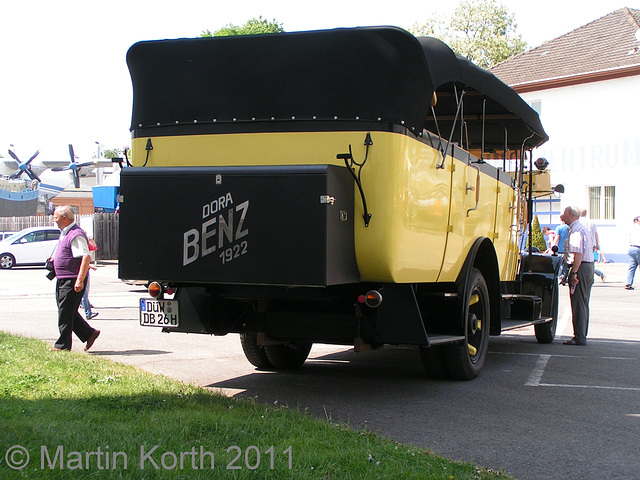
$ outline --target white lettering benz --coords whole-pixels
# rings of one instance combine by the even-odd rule
[[[244,225],[249,207],[249,199],[235,206],[231,193],[230,192],[202,206],[202,223],[199,228],[193,228],[183,233],[183,267],[218,251],[220,260],[224,264],[248,251],[248,241],[238,241],[248,235],[248,229]]]

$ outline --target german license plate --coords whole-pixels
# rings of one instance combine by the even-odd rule
[[[142,298],[140,301],[140,326],[150,326],[172,328],[179,326],[179,303],[175,300],[164,300],[148,299]]]

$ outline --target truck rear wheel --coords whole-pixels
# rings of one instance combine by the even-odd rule
[[[537,325],[534,326],[535,334],[538,343],[545,344],[552,343],[555,337],[558,319],[559,309],[559,299],[557,285],[553,292],[553,296],[550,314],[553,319],[549,322]]]
[[[464,312],[465,332],[465,342],[449,345],[446,350],[449,369],[453,378],[460,380],[470,380],[478,376],[484,364],[488,348],[490,325],[490,306],[488,289],[484,278],[480,270],[473,268],[468,278],[465,296],[467,304]]]
[[[273,366],[274,369],[292,369],[300,367],[307,359],[313,343],[304,342],[306,343],[293,343],[269,345],[264,347],[264,350],[268,359]]]
[[[271,370],[275,367],[268,358],[264,347],[258,345],[256,335],[241,333],[240,338],[241,343],[245,356],[250,363],[259,369],[264,370]]]

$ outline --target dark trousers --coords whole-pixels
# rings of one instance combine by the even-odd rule
[[[589,304],[591,289],[594,282],[594,263],[582,263],[580,265],[577,276],[579,282],[576,286],[574,293],[570,295],[574,336],[575,341],[580,344],[586,344],[586,339],[588,331],[589,321]]]
[[[72,344],[72,331],[84,344],[95,331],[78,312],[78,309],[84,293],[84,289],[78,293],[74,289],[76,278],[70,279],[57,279],[56,284],[56,297],[58,308],[58,323],[60,335],[57,341],[55,342],[54,347],[64,350],[71,350]]]

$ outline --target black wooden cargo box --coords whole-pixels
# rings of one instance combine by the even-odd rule
[[[260,285],[322,286],[352,283],[360,281],[354,249],[354,181],[346,167],[327,165],[285,166],[195,167],[124,168],[121,173],[119,277],[123,279],[205,283]]]

